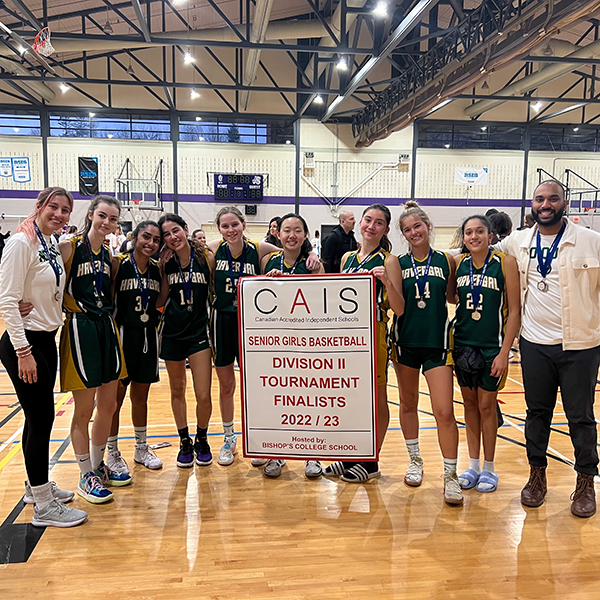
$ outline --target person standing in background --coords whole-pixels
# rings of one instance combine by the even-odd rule
[[[0,262],[2,258],[2,254],[6,243],[6,239],[10,236],[11,232],[10,230],[5,234],[0,233]],[[1,230],[2,229],[0,225],[0,232]]]
[[[315,236],[312,240],[311,243],[313,250],[317,255],[317,256],[321,257],[321,245],[320,234],[318,230],[315,231]]]
[[[358,246],[357,242],[354,236],[355,218],[354,214],[348,210],[343,210],[339,216],[339,225],[334,228],[324,241],[322,247],[322,259],[326,273],[340,273],[341,260],[344,254],[357,250]]]

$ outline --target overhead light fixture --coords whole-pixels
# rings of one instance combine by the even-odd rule
[[[542,102],[539,101],[532,104],[532,108],[535,112],[539,112],[542,106]]]
[[[200,141],[204,141],[204,137],[203,136],[199,136],[198,139]]]
[[[320,95],[316,95],[313,101],[313,102],[317,104],[321,104],[323,103],[323,99]]]
[[[114,137],[113,134],[109,134],[106,136],[110,139],[112,139]]]
[[[381,1],[379,1],[376,5],[373,11],[373,15],[380,17],[384,17],[387,16],[387,2]]]
[[[197,121],[201,121],[202,119],[202,117],[198,116],[196,116],[195,120]]]
[[[342,71],[346,71],[348,67],[347,63],[344,57],[340,57],[340,58],[336,65],[337,69],[341,70]]]
[[[62,93],[66,93],[70,88],[68,85],[63,82],[59,86]]]
[[[200,94],[194,89],[196,88],[192,88],[190,92],[190,98],[192,99],[196,99],[200,97]]]
[[[554,53],[551,46],[550,47],[550,43],[548,43],[544,49],[543,51],[543,55],[546,56],[552,56]]]
[[[191,64],[195,62],[195,58],[194,57],[191,53],[189,49],[188,50],[184,55],[184,63],[187,64]]]
[[[126,70],[126,73],[131,76],[134,76],[135,74],[135,72],[133,67],[130,63]]]
[[[484,80],[483,84],[482,85],[482,90],[489,90],[489,85],[487,81],[488,80]]]
[[[93,112],[90,112],[89,115],[90,120],[92,118],[97,114]]]
[[[574,127],[573,130],[575,132],[579,131],[579,127]]]
[[[28,49],[22,46],[19,46],[18,49],[19,54],[22,56],[24,55],[27,50]]]
[[[291,142],[289,139],[284,142],[287,144],[291,144]]]
[[[482,126],[481,129],[481,131],[485,131],[483,132],[487,131],[487,126]]]
[[[114,30],[109,20],[108,22],[108,19],[102,29],[103,33],[107,34],[108,35],[112,35],[114,32]]]
[[[450,148],[450,144],[445,144],[445,148],[448,149]]]

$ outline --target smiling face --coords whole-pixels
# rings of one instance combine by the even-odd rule
[[[162,229],[163,239],[167,247],[175,252],[182,251],[188,244],[187,238],[188,234],[188,227],[184,227],[173,221],[165,221],[162,225]]]
[[[153,225],[149,225],[137,233],[137,237],[134,240],[134,251],[147,257],[153,256],[158,250],[160,246],[161,238],[159,229]]]
[[[558,184],[550,182],[542,184],[536,188],[532,202],[532,217],[541,227],[551,227],[560,222],[566,210],[567,202],[564,198],[564,194],[562,189]]]
[[[417,248],[423,246],[429,246],[429,241],[430,227],[421,219],[416,215],[409,215],[402,220],[401,227],[402,233],[407,241],[412,247]]]
[[[68,223],[72,210],[71,204],[68,198],[63,195],[56,194],[50,198],[49,202],[47,202],[39,212],[36,218],[36,222],[42,233],[48,236]]]
[[[204,231],[202,230],[200,230],[196,232],[194,236],[196,240],[202,242],[200,243],[206,244],[206,235]]]
[[[116,231],[120,214],[119,210],[116,206],[101,201],[96,207],[93,212],[88,212],[88,217],[91,221],[91,230],[100,234],[104,237],[107,235]]]
[[[475,252],[475,253],[483,251],[487,252],[493,235],[489,231],[486,225],[479,218],[472,218],[466,222],[463,228],[463,242],[470,253]]]
[[[305,229],[303,222],[299,219],[295,217],[291,217],[284,220],[281,224],[279,232],[279,237],[283,247],[287,250],[294,251],[300,250],[309,233]]]
[[[221,215],[218,225],[219,231],[224,239],[229,244],[235,244],[242,241],[244,232],[246,225],[235,213],[228,213]]]
[[[364,241],[369,241],[378,244],[383,236],[389,232],[389,227],[386,216],[380,209],[369,209],[362,216],[359,226],[361,235]]]
[[[271,235],[277,238],[278,236],[278,221],[279,220],[275,219],[270,223],[269,227],[269,231]]]

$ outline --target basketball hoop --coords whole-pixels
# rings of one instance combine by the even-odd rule
[[[138,208],[141,202],[141,198],[131,198],[131,202]]]
[[[45,27],[39,31],[34,40],[32,47],[37,53],[43,56],[47,57],[53,54],[55,50],[50,41],[51,31],[49,27]]]
[[[597,207],[595,206],[586,206],[588,207],[584,207],[584,212],[596,211]]]

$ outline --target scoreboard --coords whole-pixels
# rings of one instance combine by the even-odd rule
[[[260,174],[214,174],[214,201],[263,201],[263,190],[264,176]]]

